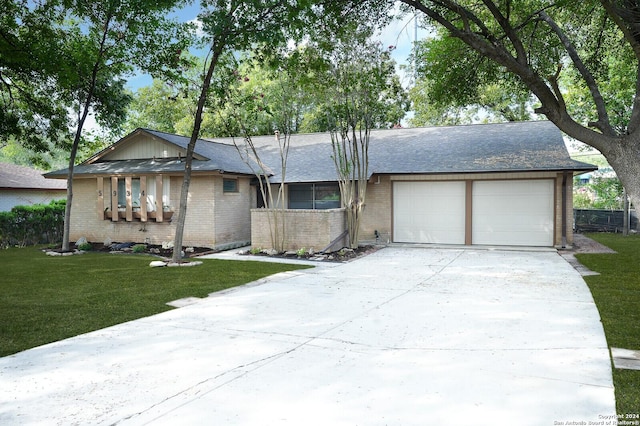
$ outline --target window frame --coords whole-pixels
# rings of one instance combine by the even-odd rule
[[[237,178],[223,178],[222,188],[223,190],[223,194],[236,194],[240,192],[239,189],[239,179]],[[232,182],[233,182],[234,186],[234,190],[229,190],[226,188],[226,184]]]
[[[302,210],[306,209],[311,210],[326,210],[340,208],[342,207],[341,196],[340,189],[338,183],[326,182],[314,182],[312,183],[301,183],[289,184],[288,188],[287,207],[288,209],[297,210]],[[322,207],[318,207],[322,202],[327,203],[327,200],[319,200],[317,197],[319,191],[326,191],[327,188],[335,188],[335,192],[338,196],[338,200],[328,200],[330,201],[337,202],[337,206]],[[310,206],[302,207],[292,207],[292,192],[299,192],[301,193],[310,191],[311,192],[309,200],[305,199],[293,202],[298,203],[302,203],[310,201]],[[306,191],[293,189],[296,187],[308,187]]]
[[[101,176],[97,177],[98,217],[104,220],[109,220],[113,222],[125,222],[144,221],[163,222],[171,219],[173,215],[173,210],[170,204],[170,187],[171,177],[159,174],[153,175],[142,174],[144,175],[123,175]],[[163,193],[158,197],[158,188]],[[142,183],[143,177],[145,182],[143,187]]]

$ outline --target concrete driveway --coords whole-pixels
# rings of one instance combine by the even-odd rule
[[[189,306],[34,349],[0,359],[0,424],[72,424],[359,425],[553,425],[605,420],[616,415],[610,359],[599,316],[588,289],[580,275],[554,251],[513,251],[390,247],[348,264],[277,275],[258,285],[251,285],[216,295]]]

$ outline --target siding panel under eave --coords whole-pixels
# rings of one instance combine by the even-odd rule
[[[175,158],[180,156],[185,157],[184,151],[180,148],[171,144],[163,142],[158,140],[154,140],[149,137],[140,136],[139,138],[135,139],[135,143],[128,143],[109,153],[104,156],[103,160],[113,161],[118,160],[149,159],[154,158]]]

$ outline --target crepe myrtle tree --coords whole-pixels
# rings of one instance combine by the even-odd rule
[[[348,22],[361,21],[362,16],[387,16],[380,11],[386,7],[385,2],[355,2],[347,3],[331,0],[303,0],[291,1],[269,0],[201,0],[201,11],[198,17],[201,23],[202,41],[209,46],[206,68],[202,75],[200,90],[194,115],[193,127],[185,158],[185,168],[174,242],[175,247],[181,247],[184,233],[184,227],[187,211],[188,190],[190,184],[193,153],[202,125],[204,112],[208,97],[212,95],[211,86],[212,79],[223,55],[245,51],[266,52],[280,49],[292,41],[298,41],[308,36],[313,38],[320,34],[331,34],[344,32]],[[180,250],[175,250],[172,258],[172,262],[180,262]]]
[[[234,137],[234,143],[242,159],[253,171],[257,179],[259,192],[266,204],[266,215],[270,232],[271,248],[277,252],[284,252],[286,239],[286,214],[285,185],[291,136],[298,128],[302,112],[308,105],[309,95],[306,90],[313,78],[314,70],[306,49],[300,48],[292,50],[285,49],[261,56],[260,62],[250,57],[244,62],[250,66],[236,67],[230,73],[235,84],[230,84],[225,108],[228,112],[226,122],[233,126],[239,126],[242,143],[238,143]],[[272,183],[270,169],[263,159],[260,148],[254,143],[252,136],[268,125],[275,138],[273,146],[277,150],[279,165],[278,182]],[[245,70],[249,75],[242,75],[237,69]],[[261,77],[253,81],[250,76],[257,76]],[[254,123],[260,123],[257,129]],[[273,148],[264,146],[265,150]]]
[[[406,94],[395,71],[395,63],[390,57],[390,52],[394,47],[385,48],[378,43],[369,41],[369,31],[362,31],[336,43],[327,56],[328,65],[326,73],[322,76],[324,80],[324,106],[331,136],[334,163],[336,168],[343,206],[346,210],[346,217],[350,248],[356,249],[359,244],[360,223],[366,203],[367,182],[369,177],[369,146],[371,130],[377,128],[388,128],[400,122],[408,106]]]
[[[181,261],[180,247],[182,246],[187,208],[188,194],[191,178],[193,154],[200,132],[203,120],[203,114],[209,96],[220,95],[220,87],[216,88],[212,83],[215,73],[225,60],[225,55],[251,50],[267,50],[286,45],[290,39],[298,37],[308,23],[309,13],[314,2],[308,1],[284,2],[277,0],[202,0],[199,18],[202,24],[203,41],[209,45],[207,64],[201,80],[200,91],[194,116],[193,127],[185,158],[185,167],[180,199],[174,244],[178,249],[174,251],[172,262],[177,263]]]
[[[448,43],[451,47],[436,57],[438,65],[449,74],[457,74],[456,84],[448,86],[451,91],[448,95],[461,104],[474,95],[479,86],[513,77],[537,99],[535,112],[545,116],[566,134],[600,151],[614,169],[635,205],[640,201],[640,11],[637,2],[617,0],[597,0],[548,2],[543,0],[501,1],[399,0],[411,11],[421,16],[426,24],[437,28],[441,43]]]
[[[234,145],[241,159],[251,169],[257,180],[260,194],[265,203],[271,243],[271,249],[279,253],[284,251],[286,238],[284,185],[293,121],[292,116],[295,110],[297,89],[295,85],[292,70],[288,68],[273,67],[269,73],[269,78],[254,81],[250,76],[254,75],[256,68],[266,70],[265,64],[260,65],[250,58],[246,57],[241,61],[237,61],[232,55],[227,55],[219,70],[219,78],[213,79],[217,85],[216,96],[207,104],[218,113],[220,122],[226,126],[226,132],[232,136]],[[277,150],[280,162],[279,176],[281,183],[275,186],[271,181],[272,171],[265,162],[260,147],[254,143],[253,137],[264,128],[267,122],[275,138],[273,145]],[[262,123],[256,128],[256,123]],[[271,150],[270,146],[264,149]]]

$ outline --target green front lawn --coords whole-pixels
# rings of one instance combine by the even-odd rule
[[[640,235],[624,237],[618,234],[590,234],[589,237],[615,250],[618,254],[576,254],[576,258],[585,266],[601,275],[584,277],[590,289],[600,313],[609,347],[615,347],[636,350],[640,350]],[[613,374],[618,414],[637,414],[640,410],[640,371],[614,369]]]
[[[192,267],[170,268],[152,268],[148,265],[155,257],[143,255],[117,255],[97,253],[63,257],[51,257],[34,248],[15,249],[0,250],[0,356],[4,356],[47,343],[169,310],[167,302],[190,296],[205,297],[210,293],[247,283],[278,272],[306,268],[307,266],[246,261],[203,260],[203,265]]]

